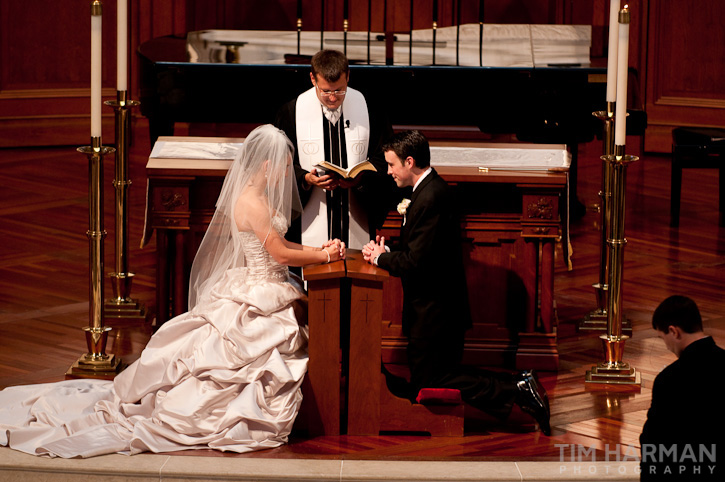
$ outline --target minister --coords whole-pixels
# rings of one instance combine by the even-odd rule
[[[286,104],[278,112],[275,125],[284,131],[296,147],[294,159],[295,173],[303,206],[301,221],[291,227],[288,237],[292,240],[319,246],[332,235],[342,240],[349,248],[360,249],[374,236],[376,228],[380,226],[391,206],[395,187],[388,178],[381,147],[383,142],[392,135],[392,129],[386,117],[370,105],[362,93],[347,86],[350,74],[348,60],[342,52],[331,50],[321,50],[312,57],[310,79],[314,86]],[[347,169],[367,159],[376,167],[377,172],[365,171],[352,180],[343,180],[334,175],[325,174],[315,166],[323,160]]]

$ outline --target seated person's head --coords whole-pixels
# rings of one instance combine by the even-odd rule
[[[383,146],[383,150],[386,162],[388,165],[388,174],[392,176],[398,186],[401,187],[413,186],[419,174],[430,166],[430,149],[428,141],[423,134],[418,131],[404,131],[396,134],[387,142]]]
[[[688,297],[679,295],[673,295],[664,300],[654,311],[652,319],[652,325],[659,337],[663,339],[668,349],[679,356],[681,352],[693,339],[699,337],[703,330],[702,319],[696,303]]]
[[[695,333],[703,330],[701,315],[695,302],[691,299],[685,296],[677,295],[673,295],[664,300],[657,308],[653,314],[652,323],[653,328],[659,331],[666,332],[670,326],[676,326],[686,333]]]

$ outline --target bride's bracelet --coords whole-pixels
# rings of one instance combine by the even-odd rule
[[[330,263],[331,261],[331,259],[329,251],[327,251],[327,250],[323,248],[322,250],[326,253],[327,257],[327,263]]]

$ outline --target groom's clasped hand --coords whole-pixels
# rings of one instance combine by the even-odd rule
[[[387,251],[385,245],[385,237],[377,235],[375,241],[371,240],[362,248],[362,252],[364,260],[372,264],[377,256]]]

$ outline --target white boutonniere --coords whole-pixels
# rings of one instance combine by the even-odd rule
[[[412,201],[409,199],[405,198],[397,205],[397,210],[399,214],[403,215],[404,219],[403,220],[403,225],[405,225],[406,221],[406,217],[407,209]]]

